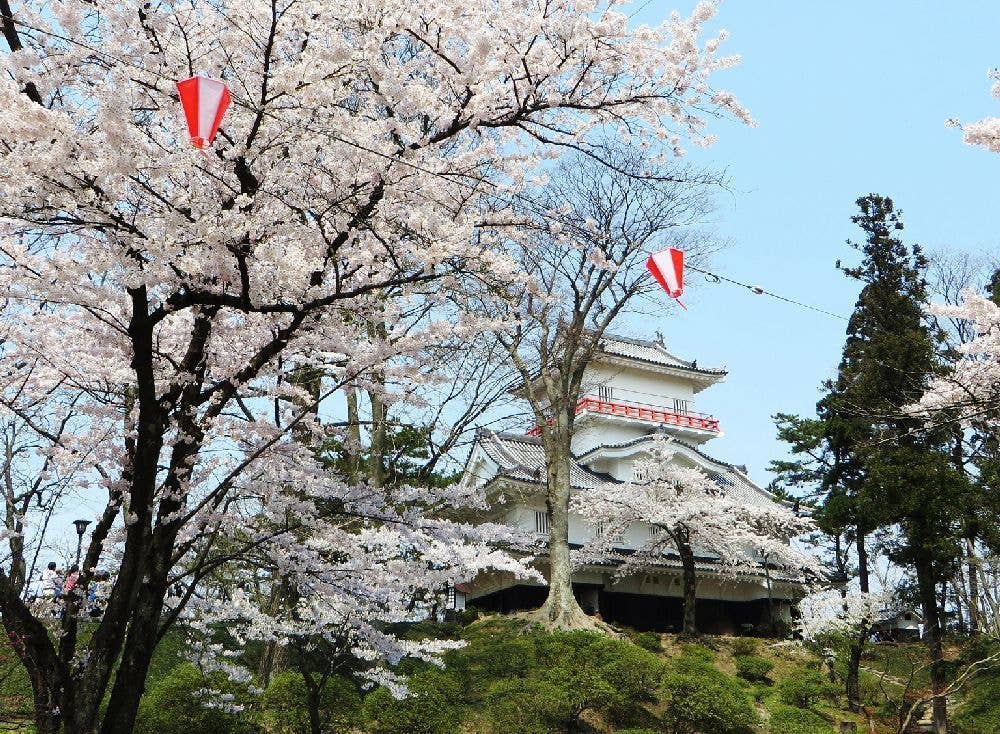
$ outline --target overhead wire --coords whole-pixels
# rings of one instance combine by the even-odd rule
[[[700,273],[717,282],[722,281],[744,288],[756,295],[765,295],[792,305],[813,311],[848,322],[847,317],[779,294],[759,286],[746,283],[699,268],[687,265],[685,267],[689,270]]]

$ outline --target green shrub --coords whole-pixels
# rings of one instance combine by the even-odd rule
[[[859,691],[861,703],[867,706],[879,707],[885,704],[887,699],[886,693],[891,693],[900,691],[901,689],[891,683],[882,683],[876,675],[863,670],[859,674]]]
[[[629,642],[590,632],[534,634],[538,669],[534,675],[561,688],[577,716],[588,709],[608,713],[621,723],[629,710],[635,710],[637,702],[655,700],[654,693],[665,671],[665,665],[659,658]]]
[[[672,660],[672,668],[679,673],[685,673],[698,674],[707,671],[716,671],[714,665],[716,654],[713,650],[701,645],[693,644],[684,644],[681,649],[681,654]]]
[[[770,733],[775,734],[835,734],[831,724],[813,711],[789,706],[778,705],[773,712],[770,721]]]
[[[587,666],[563,665],[553,667],[544,673],[542,680],[558,688],[561,692],[563,699],[568,702],[572,714],[571,721],[576,719],[586,710],[607,710],[620,704],[622,700],[621,694],[602,674],[600,670]]]
[[[301,675],[290,670],[276,675],[261,698],[261,720],[269,734],[310,734],[307,688]],[[353,682],[341,677],[330,677],[320,692],[319,716],[324,730],[345,731],[361,724],[361,698]]]
[[[472,640],[465,647],[448,652],[445,656],[445,668],[460,687],[460,697],[471,704],[481,702],[492,682],[504,679],[525,677],[538,667],[535,645],[531,636],[521,634],[520,630],[514,629],[497,631],[494,636],[483,636],[480,624],[473,628]]]
[[[707,664],[712,664],[716,658],[716,651],[704,645],[695,643],[688,643],[681,646],[681,656]]]
[[[651,701],[655,700],[655,692],[666,671],[666,664],[659,658],[642,648],[624,641],[602,636],[594,640],[585,653],[589,659],[591,664],[615,691],[618,698],[624,702]]]
[[[458,682],[445,671],[431,669],[417,673],[406,681],[411,695],[397,700],[386,688],[379,688],[368,695],[364,702],[363,710],[368,732],[372,734],[452,734],[457,731],[465,713],[461,705],[461,688]]]
[[[968,665],[974,663],[1000,651],[1000,642],[996,638],[985,635],[978,635],[967,638],[963,641],[958,661],[960,665]]]
[[[492,686],[485,699],[485,709],[489,718],[491,730],[497,734],[546,734],[564,729],[577,716],[562,687],[546,681],[515,678],[501,681]]]
[[[614,734],[660,734],[654,730],[646,729],[641,729],[632,728],[628,729],[616,729]]]
[[[572,725],[586,711],[595,711],[619,725],[646,725],[653,716],[640,704],[653,701],[668,666],[656,655],[629,641],[584,631],[548,633],[522,624],[516,627],[485,620],[466,631],[467,646],[446,654],[446,671],[459,690],[457,698],[467,705],[477,706],[481,701],[485,724],[498,731],[553,731],[552,720],[559,719],[562,728]],[[650,645],[659,638],[652,634],[646,644]]]
[[[663,701],[666,709],[662,719],[671,734],[745,734],[753,731],[758,723],[758,718],[748,695],[737,680],[714,670],[697,673],[671,673],[666,676],[663,687]]]
[[[759,642],[756,638],[744,637],[740,637],[731,640],[731,649],[734,656],[744,656],[755,655],[759,648]]]
[[[662,641],[660,635],[652,632],[632,632],[627,634],[632,643],[652,653],[663,653],[663,648]]]
[[[750,687],[749,694],[756,703],[763,703],[764,701],[769,695],[771,691],[769,684],[755,684]]]
[[[799,669],[781,681],[777,685],[780,700],[787,705],[803,709],[809,708],[824,697],[832,697],[836,695],[837,689],[817,671]]]
[[[761,657],[753,655],[739,655],[734,658],[734,662],[736,667],[738,676],[746,680],[753,682],[762,682],[768,680],[768,675],[774,666],[773,662]]]
[[[189,663],[183,663],[176,666],[148,689],[141,700],[134,734],[190,734],[194,732],[210,732],[214,734],[246,734],[260,730],[252,723],[252,717],[244,712],[237,712],[212,704],[216,699],[205,691],[217,690],[236,706],[248,704],[247,690],[234,684],[221,674],[213,674],[207,679],[199,669]]]

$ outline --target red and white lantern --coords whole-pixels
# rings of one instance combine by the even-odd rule
[[[177,83],[180,99],[185,115],[192,143],[197,148],[202,149],[208,147],[213,142],[231,100],[230,92],[223,82],[201,75],[197,75]]]
[[[679,299],[683,292],[684,252],[678,249],[670,248],[669,250],[653,253],[647,260],[646,267],[671,298]]]

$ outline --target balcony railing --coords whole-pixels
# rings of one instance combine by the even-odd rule
[[[719,420],[713,416],[691,411],[676,411],[660,406],[618,401],[594,396],[583,396],[576,405],[575,414],[592,413],[617,416],[652,422],[660,424],[720,433]],[[535,426],[527,431],[527,435],[536,436],[541,434],[541,426]]]

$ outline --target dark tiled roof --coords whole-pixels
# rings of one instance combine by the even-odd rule
[[[615,548],[606,561],[602,562],[597,562],[589,560],[582,560],[581,566],[605,566],[612,567],[620,565],[626,557],[635,553],[634,549]],[[656,575],[656,569],[662,569],[670,571],[683,571],[683,565],[679,557],[674,554],[667,554],[657,560],[655,567],[648,568],[644,573]],[[721,573],[721,568],[719,562],[711,558],[699,557],[695,561],[695,569],[700,572],[707,573]],[[772,566],[770,577],[772,581],[781,582],[801,583],[803,576],[795,575],[784,569],[776,569]],[[740,570],[740,576],[758,576],[765,579],[764,569],[758,570]],[[573,550],[579,550],[582,546],[576,543],[571,543],[569,547]],[[544,557],[544,552],[539,555]]]
[[[538,438],[509,433],[495,433],[487,431],[480,431],[477,437],[478,443],[487,455],[498,465],[500,475],[506,478],[527,482],[544,483],[546,468],[544,450]],[[570,482],[572,487],[581,488],[593,488],[615,480],[608,475],[593,471],[575,461],[570,461]]]
[[[724,482],[727,490],[734,492],[737,496],[754,503],[761,504],[780,503],[767,492],[757,486],[748,478],[746,466],[731,464],[715,458],[707,454],[692,444],[673,438],[674,443],[696,454],[716,466],[720,467],[721,471],[713,472],[716,479]],[[606,446],[598,446],[575,459],[579,460],[602,450],[626,448],[643,444],[654,439],[656,434],[651,434],[620,443]]]
[[[655,341],[638,339],[612,334],[605,334],[600,341],[600,352],[612,356],[622,357],[660,366],[676,368],[693,371],[709,375],[725,375],[728,371],[724,368],[704,368],[698,367],[696,361],[683,360],[670,353],[663,345]]]
[[[532,483],[544,484],[546,467],[543,447],[539,438],[511,433],[495,433],[481,429],[477,435],[477,441],[484,451],[499,466],[499,474],[505,478]],[[717,481],[724,483],[726,490],[747,501],[762,505],[777,503],[767,492],[753,484],[745,474],[745,467],[739,467],[713,458],[689,444],[675,439],[675,442],[720,467],[720,471],[712,472]],[[570,484],[576,488],[594,488],[606,483],[622,483],[612,476],[592,470],[579,461],[580,457],[572,457],[570,464]],[[584,455],[588,455],[603,448],[620,448],[640,444],[652,440],[654,436],[645,436],[626,442],[606,447],[599,447]]]

